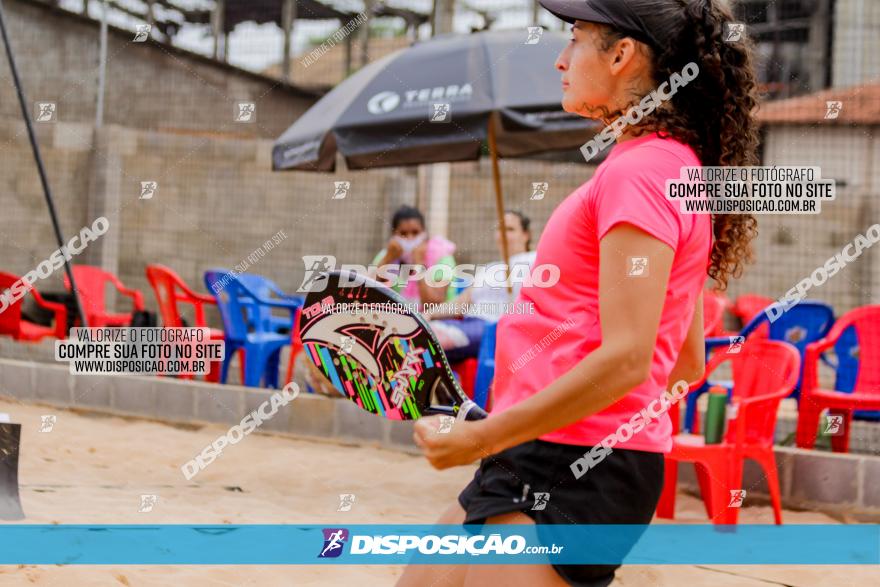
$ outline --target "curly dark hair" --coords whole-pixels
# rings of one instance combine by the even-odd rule
[[[749,166],[758,164],[757,148],[759,141],[758,126],[754,116],[758,102],[757,82],[753,64],[754,45],[744,34],[738,42],[727,42],[723,39],[725,23],[736,22],[725,2],[717,0],[626,0],[629,6],[665,48],[655,48],[643,43],[638,46],[650,53],[655,87],[692,61],[699,66],[699,75],[685,86],[679,88],[669,103],[662,105],[632,128],[633,137],[656,131],[663,137],[671,137],[692,147],[704,166]],[[730,277],[740,277],[745,264],[753,260],[751,241],[757,234],[757,219],[749,214],[713,214],[714,239],[708,273],[717,283],[717,289],[724,290]],[[600,49],[606,52],[619,40],[629,35],[605,25],[598,25],[602,31]],[[644,97],[639,88],[632,88],[634,102],[617,112],[603,110],[600,115],[608,124]]]

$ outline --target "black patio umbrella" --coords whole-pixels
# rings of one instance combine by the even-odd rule
[[[578,148],[598,130],[596,124],[561,110],[562,91],[559,72],[554,69],[554,62],[567,41],[567,34],[534,28],[439,36],[394,53],[369,64],[336,86],[295,122],[273,145],[273,170],[334,171],[337,150],[342,154],[349,170],[479,159],[485,141],[492,159],[498,219],[503,227],[503,201],[498,164],[498,157],[520,157],[552,151],[570,151]],[[509,262],[505,232],[501,231],[504,260]]]

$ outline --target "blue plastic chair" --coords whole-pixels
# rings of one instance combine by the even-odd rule
[[[456,297],[462,293],[470,287],[465,279],[457,277],[453,277],[449,285],[449,286],[453,291]]]
[[[239,276],[222,269],[212,269],[204,273],[205,286],[214,293],[224,326],[226,349],[225,357],[222,367],[220,381],[226,383],[229,364],[234,353],[243,349],[245,367],[244,386],[258,387],[263,384],[267,387],[279,388],[280,353],[283,347],[290,344],[290,335],[280,334],[274,330],[270,321],[264,317],[271,312],[271,308],[282,308],[291,312],[290,325],[296,311],[302,307],[302,301],[295,298],[271,299],[249,288]]]
[[[798,399],[803,375],[803,360],[807,345],[821,339],[827,334],[834,322],[834,315],[832,307],[822,301],[804,300],[784,311],[774,322],[770,322],[767,309],[774,308],[780,311],[784,310],[784,306],[776,302],[757,315],[739,332],[739,336],[747,338],[764,324],[768,324],[768,339],[787,342],[797,349],[801,357],[801,368],[797,384],[791,397]],[[720,381],[707,381],[702,387],[688,394],[686,402],[686,410],[684,429],[689,432],[693,431],[696,415],[698,397],[712,386],[719,385],[731,390],[732,386],[730,382]],[[712,337],[705,340],[707,361],[712,350],[722,347],[730,347],[731,342],[730,337]]]
[[[239,280],[247,288],[258,295],[266,299],[275,299],[299,303],[301,308],[304,303],[304,297],[298,296],[291,296],[283,292],[278,285],[268,278],[262,275],[247,273],[241,273],[237,275]],[[272,313],[272,308],[264,304],[248,305],[249,318],[263,321],[264,328],[278,333],[285,334],[289,333],[292,326],[292,316],[277,316]]]
[[[489,390],[494,377],[495,363],[496,337],[497,323],[491,322],[486,324],[482,335],[479,354],[477,359],[478,363],[474,386],[474,402],[485,409],[488,400]]]

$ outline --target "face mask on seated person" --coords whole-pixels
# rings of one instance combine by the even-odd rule
[[[402,248],[403,252],[400,259],[405,263],[413,263],[412,252],[427,239],[427,235],[424,231],[416,237],[409,239],[395,235],[393,238]]]

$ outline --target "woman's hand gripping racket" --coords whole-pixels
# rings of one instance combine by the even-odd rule
[[[394,420],[414,420],[426,415],[439,414],[454,416],[459,419],[476,420],[486,418],[487,413],[466,396],[452,373],[444,353],[426,321],[409,306],[408,302],[391,289],[368,277],[349,271],[331,271],[314,278],[303,309],[300,324],[300,333],[307,357],[340,393],[366,411]]]

